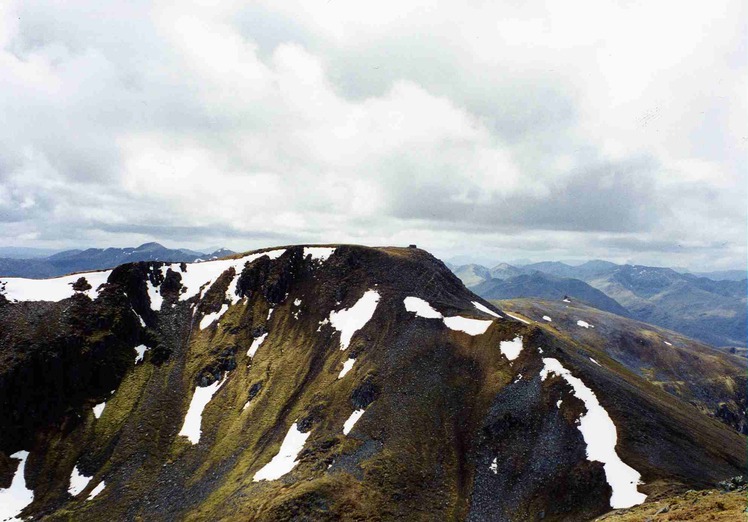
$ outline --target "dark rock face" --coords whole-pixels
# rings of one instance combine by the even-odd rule
[[[255,254],[211,274],[202,291],[184,287],[191,265],[134,263],[116,267],[93,301],[83,293],[59,302],[0,302],[0,487],[12,480],[17,463],[8,456],[21,449],[29,451],[25,481],[36,495],[23,514],[53,520],[343,520],[585,520],[608,510],[611,492],[601,463],[586,459],[586,445],[576,424],[586,408],[562,378],[540,379],[544,357],[554,357],[594,391],[618,429],[617,454],[642,475],[644,493],[655,494],[662,489],[701,487],[740,473],[745,464],[744,438],[620,365],[595,366],[588,356],[603,357],[596,349],[539,327],[484,314],[472,302],[479,302],[442,263],[417,248],[369,248],[339,245],[324,261],[296,246],[272,255]],[[490,322],[482,334],[470,335],[436,318],[418,317],[404,307],[405,297],[421,298],[445,316]],[[200,413],[196,440],[181,435],[198,389],[222,381]],[[293,465],[274,480],[254,480],[260,470],[281,457],[281,446]],[[77,497],[67,493],[71,474],[74,467],[92,480]],[[522,336],[522,353],[511,362],[501,353],[500,343]],[[360,301],[365,292],[377,292],[378,302],[370,317],[361,317]],[[164,303],[158,311],[151,308],[149,285],[157,286]],[[341,324],[353,328],[349,348],[341,350]],[[135,347],[143,344],[148,350],[142,363],[135,364]],[[87,495],[104,480],[106,488],[91,501]],[[304,440],[295,452],[287,448],[300,433]],[[199,324],[206,314],[217,314],[211,325]],[[364,410],[353,425],[348,424],[356,410]],[[95,416],[91,407],[107,403]],[[340,370],[355,359],[345,375]]]

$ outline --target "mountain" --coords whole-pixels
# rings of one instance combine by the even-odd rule
[[[732,281],[745,281],[748,277],[748,272],[745,270],[725,270],[723,271],[699,272],[692,273],[694,276],[701,277],[717,281],[721,281],[725,280]]]
[[[557,277],[537,272],[504,279],[491,279],[471,288],[476,294],[486,299],[509,299],[523,297],[530,297],[561,300],[565,297],[570,297],[588,304],[597,308],[624,316],[628,316],[629,312],[617,302],[581,280]]]
[[[609,313],[572,301],[528,299],[494,301],[494,304],[534,322],[540,327],[551,332],[558,332],[585,346],[595,347],[612,362],[620,364],[669,393],[695,406],[703,412],[722,421],[744,434],[748,434],[745,416],[746,404],[746,358],[721,353],[710,346],[675,332]]]
[[[589,277],[587,282],[624,306],[636,319],[677,331],[715,346],[736,346],[745,347],[748,335],[746,306],[747,302],[746,281],[716,281],[687,274],[681,274],[670,269],[628,265],[622,265],[607,273]]]
[[[711,278],[676,271],[668,268],[633,265],[619,265],[606,261],[594,260],[575,266],[560,262],[541,262],[514,268],[525,274],[541,273],[558,278],[582,281],[607,296],[620,307],[606,305],[592,295],[589,289],[576,283],[568,283],[566,294],[599,308],[670,329],[718,347],[733,347],[744,349],[748,346],[748,281]],[[552,291],[553,285],[549,280],[545,285],[537,285],[534,278],[514,279],[506,273],[506,265],[500,269],[491,271],[493,280],[479,283],[466,284],[478,294],[488,298],[516,298],[523,297],[556,298],[559,291]],[[584,296],[572,292],[584,290]]]
[[[441,262],[417,248],[374,248],[334,245],[283,247],[202,263],[136,262],[108,270],[45,280],[1,278],[0,324],[0,517],[29,516],[46,520],[472,520],[590,520],[606,512],[693,489],[707,488],[746,469],[745,437],[688,402],[607,355],[607,349],[528,321],[518,320],[471,293]],[[728,355],[711,352],[713,379],[730,379]],[[704,361],[682,354],[682,364],[691,369]]]
[[[23,247],[0,247],[0,258],[21,259],[29,259],[45,257],[53,254],[58,251],[51,249],[46,249]]]
[[[491,278],[490,271],[485,266],[474,264],[470,264],[466,265],[462,265],[454,268],[452,270],[468,288],[479,284]]]
[[[141,245],[136,248],[116,248],[76,250],[69,250],[53,254],[45,257],[30,259],[22,259],[0,258],[0,276],[37,278],[54,277],[76,272],[112,268],[128,262],[149,261],[192,262],[198,260],[215,259],[233,254],[231,250],[224,249],[208,254],[185,249],[169,249],[157,243],[153,242]]]
[[[506,263],[499,263],[499,264],[490,269],[490,277],[494,279],[507,279],[521,275],[526,272],[521,269]]]

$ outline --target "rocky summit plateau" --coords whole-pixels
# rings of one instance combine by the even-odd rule
[[[78,273],[53,279],[0,278],[0,520],[95,521],[251,520],[585,521],[631,509],[649,513],[665,499],[708,488],[743,473],[746,466],[744,418],[737,398],[745,387],[734,356],[657,331],[651,335],[664,355],[652,356],[635,339],[644,335],[636,331],[617,344],[588,331],[603,320],[589,311],[531,305],[504,309],[473,294],[442,262],[421,249],[343,245],[299,246],[260,250],[205,262],[133,262],[105,271]],[[674,361],[682,365],[678,372],[662,367]],[[734,416],[717,415],[722,402]],[[620,321],[611,332],[629,327]],[[716,385],[702,375],[708,369]]]

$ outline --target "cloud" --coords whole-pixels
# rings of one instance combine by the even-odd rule
[[[340,2],[171,3],[138,1],[114,7],[89,1],[59,2],[7,2],[0,9],[0,108],[6,122],[0,132],[0,238],[4,243],[59,247],[122,244],[154,239],[194,247],[222,242],[238,250],[274,243],[352,241],[374,244],[418,243],[438,254],[509,257],[631,257],[681,265],[726,266],[742,264],[746,254],[745,202],[746,108],[746,8],[740,1],[680,6],[677,20],[666,6],[642,3],[475,2],[468,5],[409,2],[365,5]]]

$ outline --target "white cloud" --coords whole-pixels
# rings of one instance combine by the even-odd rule
[[[372,244],[416,242],[443,255],[475,253],[507,258],[510,252],[531,252],[534,257],[572,256],[645,258],[673,264],[736,265],[745,258],[746,62],[745,7],[740,1],[681,5],[675,14],[670,6],[641,2],[516,2],[355,4],[334,2],[199,3],[136,2],[114,8],[97,3],[11,2],[0,7],[0,109],[6,120],[0,135],[0,240],[64,246],[123,244],[153,239],[193,246],[223,242],[241,250],[276,241],[354,241]]]

